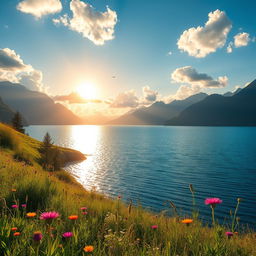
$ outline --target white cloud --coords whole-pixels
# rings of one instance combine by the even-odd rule
[[[189,55],[199,58],[203,58],[209,54],[215,52],[218,48],[222,48],[226,42],[227,36],[232,26],[231,22],[224,11],[217,10],[208,14],[209,18],[204,27],[198,26],[197,28],[193,27],[189,29],[184,31],[180,37],[177,43],[179,49],[189,53]]]
[[[178,68],[171,74],[171,78],[172,78],[174,82],[182,83],[186,83],[194,86],[195,85],[199,86],[202,88],[212,88],[225,87],[227,84],[228,80],[227,76],[217,77],[219,78],[215,80],[210,76],[204,73],[198,73],[197,70],[190,66],[186,66],[184,67]]]
[[[135,91],[133,90],[129,90],[131,91],[126,91],[122,93],[119,93],[115,99],[111,102],[110,107],[115,108],[125,108],[129,107],[132,108],[137,107],[139,104],[139,98],[137,96]]]
[[[24,64],[23,60],[21,58],[15,51],[8,48],[3,48],[5,49],[0,49],[0,81],[9,81],[15,83],[21,83],[31,90],[45,91],[45,87],[43,86],[42,81],[43,76],[41,71],[37,70],[36,70],[30,65]]]
[[[151,102],[151,103],[157,100],[158,92],[153,90],[151,90],[149,86],[146,86],[142,88],[144,100],[147,102]]]
[[[52,14],[59,12],[62,10],[62,5],[60,0],[23,0],[25,1],[21,1],[17,6],[17,10],[18,10],[25,13],[30,14],[36,17],[36,18],[40,18],[45,15]]]
[[[230,42],[228,45],[227,49],[227,53],[232,53],[233,51],[233,44],[234,46],[233,42]]]
[[[247,46],[251,39],[250,40],[250,36],[249,33],[242,32],[244,33],[238,33],[238,34],[234,36],[234,43],[235,47],[238,47],[236,48],[240,47]]]
[[[71,0],[70,5],[70,9],[73,13],[73,17],[71,18],[66,14],[58,19],[53,19],[54,24],[62,24],[72,30],[82,34],[83,38],[87,38],[97,45],[103,45],[106,41],[114,39],[114,28],[117,22],[117,16],[116,12],[107,7],[107,9],[105,12],[101,12],[95,11],[92,6],[82,1],[78,0]]]
[[[31,70],[30,72],[21,74],[19,77],[19,81],[22,85],[26,86],[29,90],[38,91],[44,91],[44,87],[42,82],[43,78],[43,75],[41,71],[37,70]]]

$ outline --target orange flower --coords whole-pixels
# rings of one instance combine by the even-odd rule
[[[16,236],[20,236],[22,234],[20,232],[16,232],[12,235]]]
[[[29,218],[32,218],[36,216],[37,214],[34,212],[29,212],[25,215]]]
[[[14,188],[11,189],[12,192],[16,192],[17,190]]]
[[[70,220],[74,220],[78,219],[78,215],[72,215],[68,217]]]
[[[185,219],[180,222],[186,224],[187,224],[187,225],[192,223],[193,221],[193,219]]]
[[[89,245],[90,246],[85,246],[83,250],[86,252],[93,252],[94,248],[93,246]]]
[[[11,227],[11,231],[16,231],[17,229],[17,227],[13,227],[12,229]]]

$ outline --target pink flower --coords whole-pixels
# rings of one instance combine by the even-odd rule
[[[87,210],[87,207],[82,207],[80,208],[82,211]]]
[[[225,233],[228,238],[232,237],[233,236],[233,232],[227,232]]]
[[[24,208],[26,208],[27,205],[25,204],[20,205]]]
[[[69,238],[73,236],[73,233],[71,232],[66,232],[62,234],[62,237],[65,238]]]
[[[15,204],[10,207],[14,208],[16,208],[20,207],[16,204]]]
[[[208,205],[212,205],[210,206],[214,207],[218,204],[222,203],[223,201],[221,199],[217,198],[209,198],[205,199],[205,204]]]
[[[158,225],[152,225],[151,228],[153,229],[157,229],[158,227]]]
[[[45,212],[41,214],[40,219],[44,219],[45,220],[58,218],[60,216],[58,212],[53,212],[55,211],[51,212]]]
[[[83,215],[87,215],[89,213],[85,211],[86,212],[82,212]]]

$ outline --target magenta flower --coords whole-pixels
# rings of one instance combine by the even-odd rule
[[[73,233],[71,232],[66,232],[62,234],[62,237],[65,238],[69,238],[73,236]]]
[[[227,232],[225,233],[226,235],[229,239],[233,236],[233,232]]]
[[[33,240],[37,242],[38,242],[42,240],[43,236],[41,232],[39,231],[35,232],[34,231]]]
[[[27,205],[25,204],[20,205],[24,208],[26,208]]]
[[[51,220],[59,217],[60,216],[58,212],[53,212],[55,211],[51,212],[45,212],[41,214],[40,219],[49,220],[50,219]]]
[[[153,229],[157,229],[158,227],[158,225],[152,225],[151,228]]]
[[[15,208],[13,209],[20,207],[16,204],[15,204],[11,206],[13,208]]]
[[[212,205],[210,206],[214,207],[218,204],[222,203],[223,201],[221,199],[217,198],[209,198],[205,199],[205,204],[208,205]]]
[[[87,207],[82,207],[80,208],[82,211],[87,210]]]
[[[89,213],[85,211],[81,213],[84,215],[87,215]]]

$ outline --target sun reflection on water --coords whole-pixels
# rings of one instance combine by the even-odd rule
[[[76,178],[86,189],[90,189],[94,186],[98,191],[100,188],[97,180],[98,172],[98,168],[97,164],[99,161],[99,152],[101,152],[100,146],[101,130],[101,126],[89,126],[85,125],[83,126],[72,126],[71,134],[72,138],[72,148],[74,148],[85,154],[87,158],[85,161],[69,166],[68,169]]]

